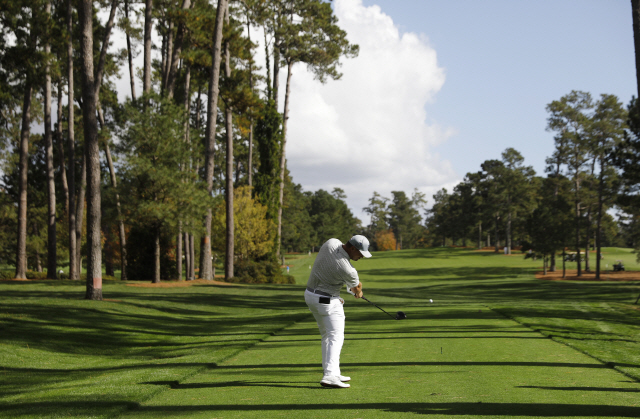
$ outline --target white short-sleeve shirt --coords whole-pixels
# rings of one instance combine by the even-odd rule
[[[345,284],[349,289],[358,286],[359,282],[359,278],[356,270],[351,264],[349,255],[342,247],[343,243],[339,239],[332,238],[323,244],[314,263],[312,270],[307,283],[307,287],[316,290],[322,291],[336,296],[340,294],[340,290]]]

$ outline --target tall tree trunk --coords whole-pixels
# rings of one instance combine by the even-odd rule
[[[189,248],[190,254],[190,272],[189,276],[190,280],[195,280],[195,237],[193,234],[189,234],[190,241],[189,242],[190,250]]]
[[[55,182],[55,177],[53,157],[53,143],[51,125],[51,109],[52,105],[51,90],[51,68],[49,54],[50,56],[51,48],[48,38],[45,45],[45,53],[47,56],[47,63],[45,69],[44,110],[44,136],[46,152],[47,182],[48,188],[48,236],[47,259],[47,278],[52,279],[57,279],[57,257],[56,234],[56,205]],[[46,2],[45,11],[49,20],[51,17],[51,0]]]
[[[511,240],[511,233],[512,217],[512,213],[508,212],[507,216],[506,237],[506,241],[507,253],[511,255],[511,245],[512,247]]]
[[[283,129],[281,153],[280,170],[279,200],[278,211],[277,229],[276,248],[276,254],[280,257],[280,252],[282,232],[282,215],[284,191],[284,185],[286,161],[286,140],[288,117],[289,108],[290,86],[292,71],[293,61],[289,61],[287,67],[287,78],[285,94],[285,99],[283,119]]]
[[[178,223],[178,231],[176,243],[176,257],[177,279],[182,282],[183,278],[182,275],[183,275],[182,271],[183,267],[182,262],[183,249],[182,236],[182,222],[181,219]]]
[[[131,96],[133,101],[137,100],[136,99],[135,86],[135,78],[133,62],[131,41],[130,39],[130,35],[128,31],[126,31],[126,38],[128,58],[129,72],[130,83],[131,89]],[[125,16],[128,21],[129,15],[129,7],[128,9],[129,0],[125,0],[124,5]]]
[[[81,248],[82,242],[82,237],[84,226],[84,212],[86,189],[87,174],[86,144],[85,145],[85,152],[83,152],[83,158],[81,166],[81,176],[76,205],[75,207],[76,217],[75,233],[76,237],[76,270],[79,279],[82,272]]]
[[[57,115],[56,136],[55,136],[58,147],[61,181],[64,197],[65,213],[68,217],[69,207],[69,192],[67,178],[67,172],[65,164],[65,158],[62,127],[62,94],[63,86],[61,80],[58,85],[57,104]]]
[[[186,117],[184,125],[184,136],[183,140],[185,143],[190,144],[190,126],[189,122],[190,104],[190,98],[191,94],[190,87],[190,67],[186,65],[185,84],[185,93],[184,104]],[[177,249],[176,263],[177,263],[178,280],[182,280],[182,257],[183,253],[182,228],[183,227],[182,220],[179,220],[179,230],[176,243]],[[189,163],[187,160],[181,168],[181,170],[189,170]],[[188,278],[188,271],[189,267],[187,265],[187,280]],[[189,244],[186,240],[184,244]],[[185,262],[188,260],[185,256]],[[185,250],[189,248],[186,246]]]
[[[115,196],[117,213],[119,230],[120,251],[121,257],[121,280],[125,281],[128,279],[127,272],[127,257],[126,236],[120,201],[119,199],[119,195],[116,191]],[[116,176],[108,139],[105,139],[104,144],[105,154],[109,171],[112,188],[117,191],[117,180]],[[101,128],[102,130],[105,125],[104,115],[98,101],[98,115]]]
[[[482,249],[482,223],[481,220],[478,224],[478,240],[477,245],[479,250]]]
[[[640,0],[631,0],[632,10],[632,16],[633,28],[634,40],[635,54],[636,70],[638,98],[640,98]]]
[[[19,175],[18,224],[17,245],[16,266],[16,273],[15,277],[18,279],[26,279],[27,263],[26,240],[27,242],[27,192],[28,170],[28,158],[31,116],[31,107],[32,85],[31,78],[27,75],[27,80],[25,85],[22,115],[20,142]]]
[[[205,171],[204,175],[208,193],[212,195],[213,189],[214,162],[217,109],[217,105],[219,93],[219,82],[221,58],[221,49],[223,21],[228,2],[225,0],[218,0],[217,14],[214,29],[212,51],[212,60],[211,77],[209,83],[206,138]],[[211,240],[212,212],[211,208],[208,207],[204,223],[205,231],[202,243],[201,254],[200,276],[205,279],[212,280]]]
[[[248,165],[247,169],[248,179],[248,185],[251,189],[252,185],[253,159],[253,117],[250,115],[249,117],[250,123],[248,151]],[[249,79],[250,89],[253,93],[253,79],[252,75],[253,71],[252,66],[252,62],[250,59],[249,66]],[[251,42],[250,29],[250,21],[251,20],[247,19],[247,35],[249,42]]]
[[[585,248],[585,272],[591,272],[590,265],[590,259],[589,252],[590,248],[591,222],[592,216],[591,205],[589,205],[587,213],[586,239]]]
[[[144,35],[144,56],[143,79],[143,93],[148,94],[151,90],[151,53],[152,45],[151,36],[153,24],[152,16],[153,0],[145,0],[145,12]]]
[[[576,187],[575,206],[576,218],[575,235],[576,245],[577,275],[579,278],[582,274],[581,266],[580,243],[580,203],[578,197],[579,184],[576,180]]]
[[[94,89],[95,105],[97,108],[99,101],[99,96],[104,70],[109,42],[110,36],[114,23],[118,2],[118,0],[112,0],[109,18],[105,26],[105,28],[98,65],[96,69],[94,81]]]
[[[604,174],[604,164],[601,159],[599,180],[598,195],[598,207],[597,216],[596,237],[595,241],[596,249],[596,273],[595,278],[600,280],[601,258],[601,241],[602,227],[603,205]]]
[[[556,270],[556,255],[555,251],[553,251],[550,256],[550,266],[549,270],[552,272],[555,272]]]
[[[92,300],[102,300],[102,261],[101,238],[101,205],[100,182],[100,169],[98,131],[96,113],[96,80],[94,76],[93,53],[93,0],[80,0],[80,4],[82,75],[83,99],[83,118],[87,175],[87,277],[85,298]]]
[[[494,221],[494,233],[495,237],[494,241],[495,247],[495,253],[498,253],[499,251],[499,243],[498,226],[498,222],[499,218],[496,214]]]
[[[185,270],[185,279],[190,281],[191,259],[190,248],[190,244],[189,233],[185,232],[184,235],[184,248]]]
[[[233,141],[232,108],[228,102],[225,107],[226,137],[227,141],[226,172],[226,186],[225,190],[226,198],[226,246],[225,269],[225,279],[228,280],[234,276],[234,207],[234,191],[233,174],[234,170]],[[228,81],[231,77],[231,66],[230,43],[228,39],[225,42],[225,75]],[[225,15],[225,24],[229,25],[229,9],[227,4]]]
[[[228,105],[225,110],[225,114],[227,145],[226,168],[226,186],[225,190],[226,206],[226,246],[225,269],[225,279],[231,279],[234,275],[234,197],[233,168],[233,141],[232,118],[232,109]]]
[[[273,61],[273,97],[275,105],[275,109],[278,110],[279,98],[279,80],[280,58],[280,53],[278,47],[278,41],[277,38],[274,42]]]
[[[112,238],[111,231],[108,225],[104,225],[104,232],[105,240],[104,249],[105,261],[104,259],[105,267],[105,271],[106,275],[111,276],[115,276],[115,273],[113,263],[113,253]]]
[[[162,77],[162,85],[161,85],[163,94],[166,93],[168,82],[169,70],[171,66],[171,57],[173,56],[174,40],[174,24],[173,20],[169,20],[168,32],[165,38],[165,48],[163,56]]]
[[[40,273],[43,271],[42,266],[40,254],[40,250],[36,250],[35,253],[35,258],[36,272]],[[39,236],[39,230],[37,224],[33,224],[33,232],[35,236]]]
[[[77,241],[76,227],[77,215],[75,202],[76,198],[75,171],[75,136],[74,124],[75,120],[74,111],[74,79],[73,56],[73,40],[71,35],[73,32],[73,26],[72,22],[73,14],[72,0],[67,0],[67,24],[68,38],[67,43],[68,97],[68,132],[69,166],[68,171],[69,197],[68,204],[69,210],[68,214],[69,228],[69,278],[72,280],[80,280],[80,274],[78,267],[78,249],[80,246]]]
[[[185,30],[184,20],[181,20],[177,27],[175,39],[173,47],[171,51],[168,69],[169,69],[167,77],[167,96],[172,99],[174,93],[178,67],[178,63],[180,59]],[[191,6],[191,0],[183,0],[182,5],[182,11],[188,10]]]
[[[267,31],[263,31],[264,37],[265,53],[266,67],[265,65],[266,71],[266,78],[265,82],[267,90],[267,99],[273,99],[273,93],[271,81],[271,71],[270,58],[269,45],[267,37]],[[277,106],[276,109],[277,111]]]
[[[161,274],[160,259],[161,250],[160,247],[160,233],[161,231],[159,223],[158,225],[154,225],[154,230],[155,234],[154,241],[154,276],[152,282],[155,283],[159,283]]]

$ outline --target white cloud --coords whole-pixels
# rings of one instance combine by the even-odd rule
[[[336,186],[344,189],[348,197],[347,201],[354,214],[367,224],[368,216],[361,211],[375,190],[388,198],[391,190],[403,190],[410,195],[415,187],[425,193],[429,201],[434,193],[445,186],[450,192],[459,179],[448,162],[431,152],[432,148],[454,134],[453,130],[428,121],[425,105],[432,103],[445,81],[445,70],[438,66],[437,56],[424,35],[409,33],[401,34],[391,18],[377,6],[364,7],[361,0],[335,0],[334,7],[339,26],[346,31],[349,41],[359,45],[360,53],[356,59],[342,59],[342,78],[336,81],[330,80],[322,86],[302,64],[294,66],[291,89],[289,124],[287,136],[287,160],[294,182],[302,184],[304,190],[313,191],[321,188],[330,191]],[[251,39],[260,43],[256,50],[256,63],[262,67],[261,72],[266,75],[262,30],[252,28]],[[122,66],[117,86],[120,101],[130,96],[128,67]],[[286,71],[284,67],[280,72],[280,111],[283,111]],[[113,34],[114,48],[121,48],[125,45],[123,33],[117,31]],[[141,69],[143,60],[142,45],[137,45],[139,52],[134,65]],[[141,81],[136,79],[136,93],[141,94]],[[154,30],[154,42],[160,42]]]
[[[444,70],[438,66],[435,50],[430,47],[425,37],[412,33],[401,34],[390,17],[384,14],[378,6],[364,7],[361,0],[335,0],[334,5],[340,26],[347,32],[349,41],[360,45],[360,55],[354,59],[342,59],[342,78],[337,81],[330,80],[324,86],[315,80],[304,65],[295,65],[292,78],[287,148],[288,166],[296,183],[301,183],[306,190],[342,188],[347,192],[349,206],[359,218],[365,218],[361,210],[375,191],[389,197],[391,190],[403,190],[409,194],[416,188],[426,193],[428,199],[440,188],[454,183],[457,177],[449,163],[432,154],[430,150],[453,134],[453,130],[427,122],[426,104],[431,103],[445,81]],[[286,78],[284,73],[281,83],[283,91]]]

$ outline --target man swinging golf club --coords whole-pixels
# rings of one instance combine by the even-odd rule
[[[344,300],[339,297],[340,290],[344,284],[358,298],[363,297],[362,288],[356,269],[351,265],[350,260],[357,261],[363,257],[367,258],[371,257],[368,239],[361,235],[355,235],[345,245],[338,239],[333,238],[324,243],[319,252],[313,266],[307,285],[305,293],[305,301],[316,319],[322,338],[322,362],[324,374],[320,384],[325,387],[342,388],[349,388],[350,377],[342,376],[340,369],[340,355],[344,340],[345,317],[343,308]]]

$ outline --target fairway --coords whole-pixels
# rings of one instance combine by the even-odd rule
[[[541,261],[462,249],[438,248],[376,253],[372,259],[353,263],[360,273],[366,296],[389,312],[404,311],[409,318],[397,322],[363,301],[357,301],[345,293],[347,326],[341,364],[343,373],[352,377],[351,389],[325,389],[318,384],[322,374],[319,333],[302,297],[304,280],[314,256],[302,256],[291,260],[291,271],[299,284],[286,286],[204,285],[176,288],[139,288],[120,283],[105,283],[105,297],[111,301],[95,302],[82,300],[82,285],[66,281],[0,282],[0,417],[15,418],[67,417],[124,418],[243,418],[247,417],[338,418],[415,417],[419,413],[435,417],[640,417],[640,311],[632,305],[640,290],[639,283],[537,281],[533,276]],[[638,270],[633,255],[622,249],[607,249],[612,260],[624,258],[628,269]]]

